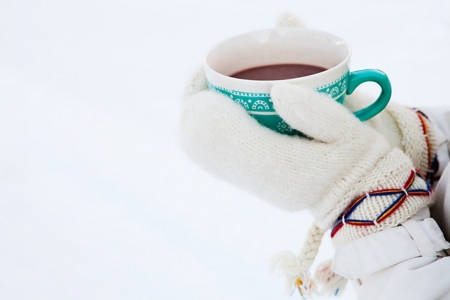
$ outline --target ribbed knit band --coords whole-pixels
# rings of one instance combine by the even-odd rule
[[[387,112],[392,115],[395,119],[401,132],[402,139],[401,143],[404,151],[407,156],[411,158],[414,166],[424,174],[426,174],[427,179],[431,182],[434,172],[433,163],[435,159],[437,148],[437,136],[434,128],[425,114],[417,110],[413,109],[393,103],[387,107]]]
[[[424,207],[430,205],[431,201],[431,191],[430,186],[424,179],[420,172],[413,169],[411,163],[404,159],[404,164],[399,164],[405,156],[398,150],[394,150],[379,162],[375,171],[370,174],[362,181],[359,184],[366,187],[361,189],[357,197],[353,198],[344,211],[335,218],[334,227],[332,231],[333,245],[337,247],[341,245],[388,228],[394,227],[405,221]],[[397,168],[393,168],[396,164]]]
[[[357,182],[346,188],[346,192],[342,197],[333,199],[333,195],[340,194],[336,192],[331,193],[318,205],[314,207],[313,212],[318,218],[316,222],[319,227],[324,229],[334,227],[338,219],[354,200],[361,196],[377,190],[392,189],[402,189],[410,176],[411,172],[414,168],[409,158],[405,156],[403,152],[398,149],[394,148],[377,163],[370,173],[368,173]],[[395,225],[405,220],[419,210],[430,203],[430,197],[409,197],[407,201],[408,205],[402,205],[398,212],[394,214],[387,219],[385,224],[390,224]],[[369,219],[374,218],[377,213],[381,213],[391,200],[395,198],[395,195],[371,199],[358,208],[358,218],[364,218]],[[420,177],[413,182],[413,187],[427,188],[427,183]],[[384,225],[380,229],[392,226],[390,225]]]
[[[433,125],[425,114],[418,110],[391,102],[381,113],[367,121],[366,122],[388,139],[392,147],[397,147],[406,153],[406,155],[411,158],[413,165],[426,175],[426,179],[431,183],[435,170],[437,143],[437,134]],[[352,111],[356,111],[368,106],[371,102],[366,95],[356,93],[347,97],[344,105]]]

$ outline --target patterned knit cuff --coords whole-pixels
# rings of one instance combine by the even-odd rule
[[[335,224],[331,232],[334,246],[339,246],[352,241],[388,228],[394,227],[405,221],[424,207],[429,206],[431,199],[431,187],[427,182],[422,174],[417,170],[411,170],[410,175],[402,186],[395,188],[377,189],[365,194],[359,196],[349,205],[337,219]]]

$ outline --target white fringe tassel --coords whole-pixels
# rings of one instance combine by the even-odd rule
[[[286,251],[281,253],[277,255],[272,258],[271,271],[277,271],[286,277],[286,281],[287,287],[287,291],[292,295],[297,289],[304,300],[306,296],[310,296],[317,292],[316,288],[312,280],[308,270],[303,270],[300,260],[294,253]]]
[[[340,296],[343,292],[347,284],[348,280],[345,278],[331,271],[331,265],[333,261],[329,260],[319,265],[316,271],[314,279],[316,283],[321,285],[321,289],[320,293],[323,295],[329,295]]]

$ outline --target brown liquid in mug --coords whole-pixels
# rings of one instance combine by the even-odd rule
[[[276,64],[270,65],[256,67],[243,70],[229,76],[240,79],[257,80],[282,80],[295,78],[307,76],[322,72],[326,70],[325,68],[317,66],[312,65],[300,64]]]

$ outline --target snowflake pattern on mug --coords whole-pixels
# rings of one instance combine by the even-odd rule
[[[342,92],[346,91],[347,87],[347,81],[345,77],[344,80],[343,80],[339,83],[340,89],[341,94]]]
[[[229,97],[240,104],[247,110],[251,113],[256,112],[275,112],[269,93],[252,93],[244,92],[233,90],[226,89],[212,84],[212,83],[208,82],[208,86],[210,90],[213,90],[223,94]]]
[[[338,94],[339,96],[339,91],[340,91],[338,87],[333,87],[329,93],[330,94],[332,98],[335,98]]]
[[[252,116],[261,124],[270,128],[280,133],[291,135],[300,134],[297,130],[294,129],[281,119],[274,109],[272,99],[271,101],[270,93],[254,93],[231,90],[218,86],[208,82],[208,88],[225,95],[241,105]],[[329,95],[338,102],[342,103],[348,86],[348,78],[351,74],[348,72],[331,83],[316,88],[317,92],[325,93]]]
[[[350,72],[348,72],[336,80],[326,85],[316,88],[317,91],[320,92],[328,94],[334,99],[339,102],[342,103],[346,91],[348,86],[348,77],[350,76]]]
[[[277,127],[277,131],[280,133],[290,133],[294,131],[294,129],[284,121],[282,120],[278,123]]]
[[[245,100],[238,98],[234,99],[233,100],[235,101],[245,108],[247,110],[249,110],[249,105]]]
[[[259,111],[267,111],[269,110],[269,106],[265,101],[261,100],[257,100],[253,103],[252,108],[252,110]]]

